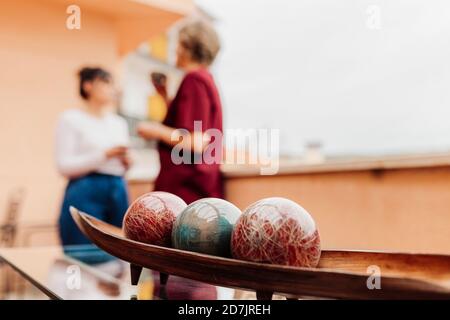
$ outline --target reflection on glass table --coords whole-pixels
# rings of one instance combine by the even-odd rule
[[[231,289],[218,287],[197,281],[171,276],[165,290],[161,290],[159,283],[159,273],[151,270],[144,270],[140,279],[138,286],[131,286],[130,279],[129,264],[123,261],[111,256],[93,245],[85,245],[81,246],[58,247],[0,248],[0,298],[7,299],[42,299],[46,298],[75,300],[80,299],[138,299],[142,300],[155,299],[220,299],[253,298],[253,294],[237,293]]]

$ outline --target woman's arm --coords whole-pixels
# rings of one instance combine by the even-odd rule
[[[210,117],[212,105],[204,82],[195,76],[190,75],[185,78],[180,86],[177,96],[177,101],[175,118],[174,123],[179,129],[171,127],[155,122],[139,124],[138,133],[143,137],[147,139],[154,139],[159,140],[170,146],[178,146],[186,150],[198,153],[202,153],[211,141],[211,137],[203,131],[211,129]],[[197,130],[195,122],[200,122],[203,132]]]
[[[151,139],[159,140],[168,145],[173,146],[177,145],[184,150],[186,150],[198,153],[202,153],[208,145],[212,138],[207,133],[201,132],[190,132],[186,130],[181,130],[167,126],[163,124],[155,122],[147,122],[145,123],[141,123],[138,127],[138,134],[146,139],[153,140]]]

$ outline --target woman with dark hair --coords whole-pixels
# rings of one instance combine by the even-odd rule
[[[185,72],[184,78],[174,99],[169,101],[164,82],[154,83],[156,89],[165,99],[169,106],[167,115],[162,124],[156,123],[143,123],[138,128],[138,132],[143,138],[159,140],[159,148],[161,168],[155,183],[155,190],[171,192],[181,197],[188,203],[207,197],[223,198],[222,176],[220,170],[220,166],[222,151],[222,109],[219,94],[212,76],[208,70],[220,49],[220,43],[217,34],[209,24],[201,22],[194,22],[183,27],[179,32],[179,38],[177,50],[177,66]],[[212,161],[207,161],[204,156],[213,144],[215,148]],[[181,154],[182,162],[174,158],[173,150]],[[207,132],[221,133],[213,136]]]
[[[91,243],[83,235],[74,223],[69,211],[71,205],[100,219],[120,227],[128,205],[128,198],[126,184],[123,177],[130,164],[127,152],[127,147],[129,140],[127,123],[111,111],[116,96],[110,73],[100,68],[83,68],[79,73],[79,92],[85,103],[79,108],[66,110],[59,119],[56,132],[56,159],[58,171],[69,180],[65,193],[59,220],[60,239],[63,245],[82,244]]]

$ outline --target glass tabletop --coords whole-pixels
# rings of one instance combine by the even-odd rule
[[[159,287],[159,273],[155,271],[144,269],[137,286],[131,286],[129,264],[110,255],[93,245],[62,247],[58,246],[46,247],[13,248],[0,248],[0,283],[3,293],[3,298],[24,299],[42,299],[42,298],[75,300],[80,299],[114,299],[126,300],[133,299],[145,300],[152,299],[185,299],[189,300],[204,299],[220,299],[253,298],[253,296],[227,288],[223,288],[200,282],[174,276],[170,276],[165,288]]]

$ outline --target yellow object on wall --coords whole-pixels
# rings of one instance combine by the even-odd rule
[[[163,98],[158,94],[155,94],[148,97],[148,116],[149,120],[157,121],[162,122],[164,119],[166,115],[167,111],[167,107],[165,102]]]
[[[151,53],[150,53],[153,58],[160,60],[164,62],[167,62],[168,58],[168,39],[166,34],[163,33],[159,35],[152,38],[149,43],[150,47]]]

